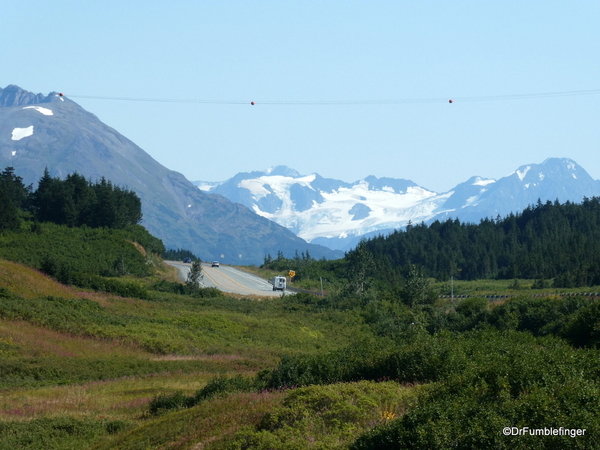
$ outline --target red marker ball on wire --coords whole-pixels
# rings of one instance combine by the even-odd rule
[[[253,101],[252,100],[250,104],[252,105],[255,105],[255,102]]]
[[[449,101],[450,104],[454,102],[453,101],[451,98]]]

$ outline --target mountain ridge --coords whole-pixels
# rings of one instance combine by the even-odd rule
[[[422,187],[410,180],[386,177],[378,178],[371,175],[351,183],[322,177],[318,174],[302,175],[290,168],[278,166],[277,173],[297,174],[297,176],[273,176],[271,170],[239,173],[227,181],[211,185],[198,181],[193,183],[208,191],[218,193],[252,208],[256,213],[285,226],[307,241],[328,246],[333,249],[350,250],[361,238],[376,234],[384,234],[405,226],[409,221],[429,223],[454,217],[467,222],[477,222],[484,218],[493,218],[517,212],[540,200],[581,201],[585,197],[600,196],[600,181],[592,179],[573,159],[552,157],[540,163],[522,165],[510,174],[497,180],[478,176],[474,176],[443,193],[438,193]]]
[[[307,250],[316,257],[336,258],[342,255],[326,248],[310,244],[279,225],[255,214],[243,205],[234,203],[219,194],[203,193],[181,174],[161,165],[134,143],[66,97],[54,92],[47,95],[29,93],[14,85],[0,90],[0,164],[4,167],[13,167],[17,175],[22,177],[25,183],[36,185],[46,166],[51,176],[63,178],[74,171],[94,181],[104,177],[114,183],[136,192],[142,201],[143,225],[170,248],[187,248],[205,260],[220,260],[225,263],[260,264],[267,253],[276,254],[280,250],[290,257],[295,253]]]

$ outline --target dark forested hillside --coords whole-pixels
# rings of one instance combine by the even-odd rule
[[[0,229],[15,229],[19,227],[19,216],[26,211],[32,214],[33,219],[40,222],[48,222],[75,227],[86,225],[93,228],[104,228],[120,229],[137,224],[142,220],[141,201],[135,192],[115,185],[104,178],[96,182],[89,181],[77,173],[69,174],[63,181],[58,177],[51,177],[46,168],[35,191],[23,184],[22,178],[15,175],[13,167],[7,167],[0,175]]]
[[[364,243],[377,260],[394,267],[416,264],[424,268],[427,275],[443,280],[451,277],[468,280],[487,278],[503,278],[554,279],[555,286],[566,287],[600,284],[600,198],[584,198],[582,204],[553,202],[540,203],[526,208],[523,212],[502,218],[481,220],[479,224],[462,223],[458,220],[437,221],[429,225],[409,225],[405,231],[397,231],[387,236],[379,236]]]
[[[34,192],[30,186],[25,186],[21,177],[15,175],[13,167],[7,167],[0,175],[0,257],[36,268],[65,284],[76,284],[82,287],[91,287],[91,277],[148,276],[153,272],[151,254],[158,255],[165,251],[164,244],[139,224],[142,217],[140,199],[134,192],[117,186],[103,178],[95,184],[76,173],[68,175],[65,180],[51,177],[46,169]],[[101,287],[106,291],[107,282],[96,280]],[[143,252],[135,246],[134,242],[143,248]]]
[[[50,177],[46,169],[43,176],[39,182],[38,187],[32,197],[32,209],[36,219],[43,222],[47,221],[70,226],[77,226],[86,225],[92,227],[123,228],[129,225],[138,224],[142,218],[140,198],[134,192],[114,185],[104,178],[97,182],[93,183],[76,173],[68,175],[65,180]]]

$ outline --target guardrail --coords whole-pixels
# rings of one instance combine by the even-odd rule
[[[519,297],[523,296],[525,294],[508,294],[504,295],[440,295],[439,294],[438,298],[465,299],[463,298],[482,297],[491,300],[508,298]],[[543,293],[539,294],[531,294],[528,296],[534,298],[555,296],[566,297],[586,296],[595,298],[600,297],[600,293]]]

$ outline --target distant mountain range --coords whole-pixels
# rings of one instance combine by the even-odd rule
[[[74,171],[93,181],[104,177],[115,184],[135,191],[142,200],[143,224],[152,234],[162,239],[167,247],[189,249],[205,260],[219,260],[226,263],[259,264],[266,254],[276,255],[279,250],[291,258],[295,252],[309,251],[314,257],[336,258],[344,254],[319,245],[309,244],[287,229],[220,195],[203,193],[182,175],[161,165],[135,144],[66,97],[56,92],[45,95],[28,92],[13,84],[0,91],[0,169],[13,166],[17,175],[21,176],[26,184],[37,184],[46,166],[51,176],[64,177]]]
[[[419,186],[410,180],[369,176],[352,183],[322,177],[316,173],[304,176],[286,166],[278,166],[268,170],[238,174],[223,183],[194,182],[201,190],[222,195],[235,202],[243,204],[258,214],[282,225],[309,242],[325,245],[333,249],[347,250],[353,248],[361,238],[376,234],[385,234],[408,224],[456,218],[466,222],[477,222],[484,217],[493,218],[522,210],[529,205],[550,200],[581,202],[584,197],[600,196],[600,181],[592,179],[586,171],[573,160],[566,158],[550,158],[539,164],[530,164],[519,167],[515,172],[498,180],[475,176],[444,193],[438,193]]]

